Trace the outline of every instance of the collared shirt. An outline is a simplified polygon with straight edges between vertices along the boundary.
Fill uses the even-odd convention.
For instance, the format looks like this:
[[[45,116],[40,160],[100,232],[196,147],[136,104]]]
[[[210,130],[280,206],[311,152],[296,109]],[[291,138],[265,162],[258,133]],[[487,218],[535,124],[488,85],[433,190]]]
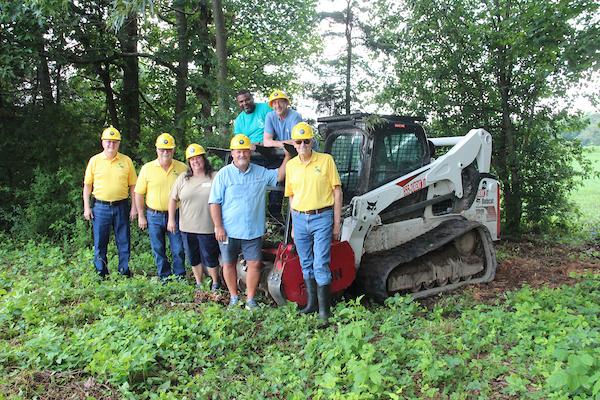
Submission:
[[[209,203],[221,205],[223,225],[226,232],[229,237],[248,240],[257,238],[265,234],[265,226],[266,203],[265,196],[267,186],[276,186],[278,170],[274,169],[268,169],[251,163],[245,173],[240,170],[232,163],[220,169],[213,182],[209,198]]]
[[[171,166],[165,171],[161,166],[157,158],[156,160],[147,163],[141,168],[135,189],[136,194],[146,195],[145,203],[148,207],[158,211],[167,211],[171,189],[178,175],[187,171],[187,165],[177,160],[173,160]]]
[[[119,153],[112,159],[108,159],[103,152],[90,158],[85,173],[84,184],[88,185],[92,185],[92,194],[96,199],[104,201],[118,201],[129,197],[129,187],[136,184],[136,173],[131,159],[126,155]]]
[[[307,163],[303,163],[298,156],[295,157],[286,164],[285,196],[293,196],[292,208],[298,211],[304,211],[315,210],[334,205],[333,189],[337,186],[341,186],[339,175],[334,161],[331,155],[313,151],[310,159]]]
[[[254,111],[249,114],[243,111],[236,118],[234,122],[234,134],[243,134],[249,137],[252,143],[258,143],[263,142],[263,135],[265,127],[265,120],[266,116],[272,109],[265,103],[256,103]]]
[[[297,123],[302,122],[302,116],[296,111],[288,107],[288,112],[282,121],[274,110],[266,115],[264,132],[268,134],[272,134],[274,140],[282,141],[291,139],[291,133],[292,129]]]

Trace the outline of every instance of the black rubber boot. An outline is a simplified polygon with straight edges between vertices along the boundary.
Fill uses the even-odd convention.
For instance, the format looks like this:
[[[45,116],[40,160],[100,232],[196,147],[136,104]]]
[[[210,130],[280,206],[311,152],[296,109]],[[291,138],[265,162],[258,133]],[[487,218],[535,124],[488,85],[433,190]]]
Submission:
[[[321,321],[320,326],[323,328],[329,326],[330,308],[331,297],[330,292],[330,285],[326,285],[322,286],[317,286],[317,293],[319,309],[319,317]]]
[[[318,308],[317,303],[317,284],[314,278],[307,279],[309,280],[304,280],[307,294],[307,303],[305,307],[299,312],[303,314],[307,314],[316,312]]]

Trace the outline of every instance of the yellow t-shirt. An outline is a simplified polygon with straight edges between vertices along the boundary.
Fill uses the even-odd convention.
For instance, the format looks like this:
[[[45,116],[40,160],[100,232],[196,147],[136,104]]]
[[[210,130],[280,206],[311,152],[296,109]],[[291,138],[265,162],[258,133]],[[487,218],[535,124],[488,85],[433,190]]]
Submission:
[[[285,196],[293,196],[292,208],[298,211],[306,211],[319,209],[334,205],[333,189],[337,186],[341,186],[339,175],[333,158],[328,154],[320,153],[313,151],[309,162],[305,164],[301,162],[299,156],[295,157],[286,164]]]
[[[136,184],[136,173],[131,159],[127,156],[119,153],[110,161],[104,153],[100,153],[90,158],[85,173],[84,184],[88,185],[92,185],[92,193],[95,198],[102,201],[115,201],[127,199],[129,195],[129,187]]]
[[[187,165],[180,161],[174,160],[168,170],[166,171],[161,167],[158,160],[154,160],[143,165],[140,171],[135,190],[136,194],[146,195],[146,206],[158,211],[167,211],[171,189],[179,174],[187,172]]]

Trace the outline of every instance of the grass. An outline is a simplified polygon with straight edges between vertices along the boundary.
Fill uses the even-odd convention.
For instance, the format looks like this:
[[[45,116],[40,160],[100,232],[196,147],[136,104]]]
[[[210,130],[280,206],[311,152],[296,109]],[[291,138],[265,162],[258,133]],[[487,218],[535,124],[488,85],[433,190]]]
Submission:
[[[595,175],[583,181],[583,185],[575,190],[572,194],[572,198],[579,207],[582,214],[582,221],[596,221],[600,219],[600,175],[596,175],[600,173],[600,146],[589,146],[585,148],[587,153],[588,158],[592,163],[592,167]]]
[[[527,287],[506,294],[502,302],[481,305],[466,293],[441,297],[430,310],[405,297],[392,297],[385,305],[366,308],[360,301],[339,302],[334,308],[333,327],[318,330],[316,316],[299,316],[293,304],[278,308],[262,307],[254,313],[210,303],[194,304],[193,287],[177,281],[164,286],[141,275],[128,280],[115,275],[101,282],[94,276],[89,249],[67,254],[59,247],[31,242],[22,245],[0,235],[0,399],[126,398],[131,399],[382,399],[522,399],[600,399],[600,275],[582,276],[574,286],[534,289]]]

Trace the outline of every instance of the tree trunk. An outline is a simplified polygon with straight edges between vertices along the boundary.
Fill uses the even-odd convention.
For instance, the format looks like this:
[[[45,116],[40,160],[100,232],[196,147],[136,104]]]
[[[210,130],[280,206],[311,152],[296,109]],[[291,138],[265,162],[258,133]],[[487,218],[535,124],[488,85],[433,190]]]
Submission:
[[[351,4],[352,0],[347,0],[346,18],[345,25],[345,36],[347,44],[346,74],[345,91],[345,109],[346,115],[351,114],[351,77],[352,55],[352,23],[353,17],[352,8]]]
[[[207,5],[207,0],[201,0],[198,2],[199,12],[199,16],[197,24],[199,44],[198,52],[200,57],[194,61],[200,66],[204,80],[191,86],[193,91],[201,105],[201,111],[202,118],[198,119],[205,121],[211,121],[213,96],[206,82],[210,79],[212,67],[210,52],[210,44],[212,41],[209,32],[209,24],[212,18],[210,12],[211,8]],[[214,125],[208,123],[203,127],[211,132],[214,127]]]
[[[46,55],[45,45],[45,41],[43,37],[43,34],[40,30],[39,34],[38,53],[38,59],[37,78],[39,91],[42,98],[43,106],[49,105],[54,103],[54,100],[52,92],[52,88],[49,69],[48,65],[48,61]]]
[[[501,176],[503,183],[506,228],[505,229],[508,234],[518,234],[521,230],[522,204],[522,194],[515,135],[516,133],[511,117],[510,96],[511,79],[510,74],[510,64],[506,62],[504,55],[506,51],[502,51],[501,53],[498,77],[502,111],[501,132],[501,151],[499,165],[502,171]]]
[[[103,83],[104,92],[105,94],[106,106],[110,117],[111,125],[120,130],[120,125],[118,117],[117,106],[114,97],[114,93],[112,89],[112,84],[110,76],[110,63],[105,61],[104,66],[104,70],[101,63],[95,63],[96,70]]]
[[[226,50],[227,41],[222,4],[221,0],[212,0],[214,24],[215,25],[216,50],[218,65],[217,77],[218,85],[218,96],[219,110],[217,114],[217,122],[219,130],[224,136],[228,133],[225,119],[228,112],[228,105],[226,88],[227,86],[227,48]]]
[[[176,88],[175,111],[174,120],[176,132],[176,141],[183,144],[185,140],[186,123],[185,119],[186,93],[188,85],[188,66],[190,57],[187,28],[187,17],[185,13],[185,1],[177,1],[174,5],[175,10],[178,47],[178,63],[176,79]]]
[[[122,107],[124,118],[124,130],[128,134],[131,145],[135,147],[139,141],[140,135],[140,111],[139,88],[139,60],[137,55],[126,55],[122,57],[124,62],[123,69],[123,86],[121,98]],[[137,53],[137,44],[138,40],[137,33],[137,14],[132,14],[126,20],[119,33],[119,40],[122,52],[128,54],[133,54]]]

